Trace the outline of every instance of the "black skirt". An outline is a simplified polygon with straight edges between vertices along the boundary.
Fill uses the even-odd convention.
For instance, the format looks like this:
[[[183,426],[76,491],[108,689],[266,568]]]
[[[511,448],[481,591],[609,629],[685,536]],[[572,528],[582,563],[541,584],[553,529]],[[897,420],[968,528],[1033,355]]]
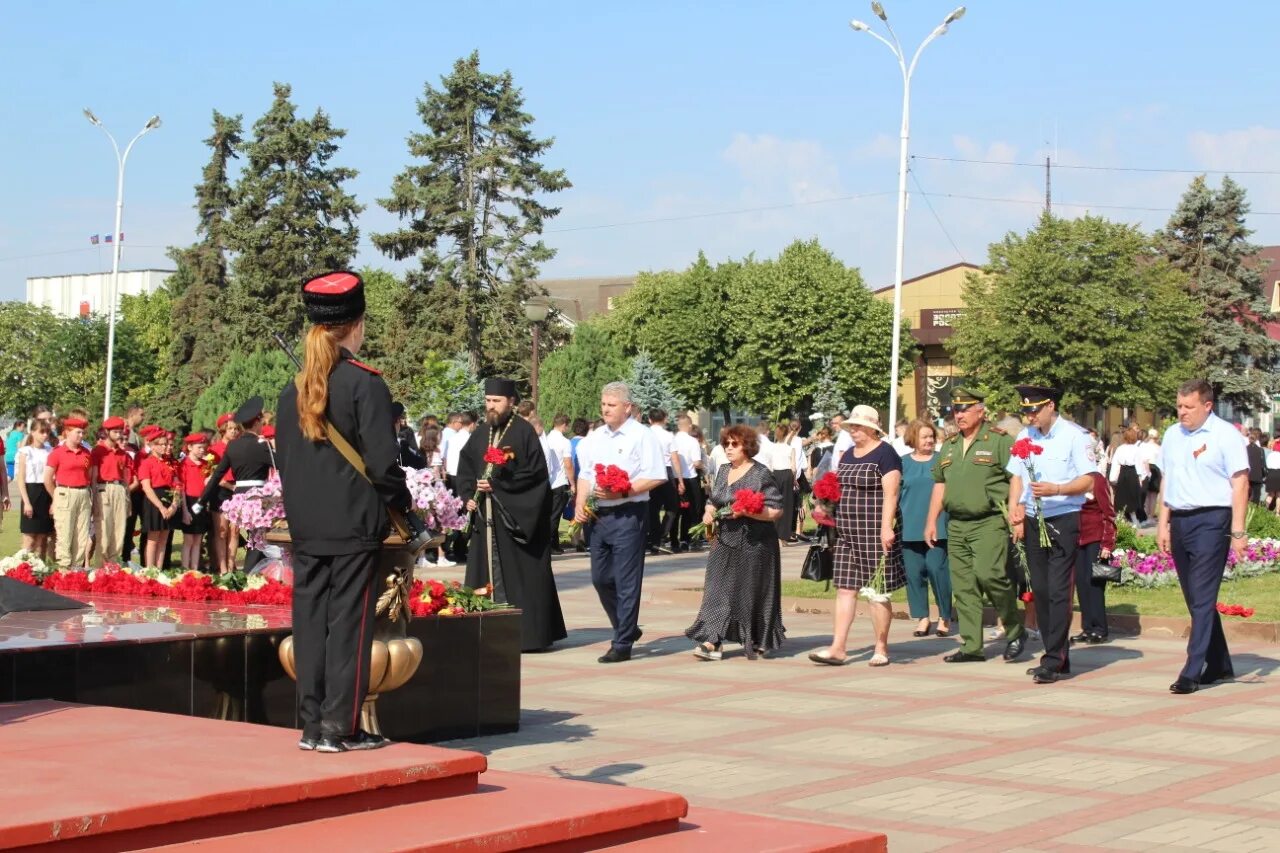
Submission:
[[[54,532],[54,522],[51,514],[52,498],[48,493],[43,483],[26,483],[25,486],[28,503],[32,506],[32,517],[28,518],[25,513],[21,514],[19,526],[21,533],[31,535],[45,535]]]
[[[180,512],[169,518],[165,518],[155,504],[144,496],[143,516],[143,531],[146,533],[171,530],[180,528]],[[168,504],[173,496],[172,489],[153,489],[157,497],[162,503]]]
[[[200,513],[191,515],[191,523],[181,523],[182,511],[175,515],[175,520],[179,521],[178,527],[185,534],[200,535],[209,532],[211,524],[211,509],[203,509]],[[188,508],[197,501],[199,496],[187,495],[187,504]]]

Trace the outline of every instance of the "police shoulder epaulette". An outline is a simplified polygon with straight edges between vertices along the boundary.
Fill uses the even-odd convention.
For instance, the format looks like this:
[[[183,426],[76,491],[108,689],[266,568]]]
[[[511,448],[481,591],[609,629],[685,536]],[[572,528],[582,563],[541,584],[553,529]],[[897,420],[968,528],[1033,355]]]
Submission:
[[[374,375],[382,375],[381,371],[371,366],[353,358],[344,359],[349,363]]]

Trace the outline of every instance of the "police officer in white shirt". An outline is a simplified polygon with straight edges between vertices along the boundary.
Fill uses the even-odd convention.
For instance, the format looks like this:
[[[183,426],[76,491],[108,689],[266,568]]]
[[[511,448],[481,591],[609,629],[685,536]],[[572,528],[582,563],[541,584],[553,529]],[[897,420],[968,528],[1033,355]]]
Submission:
[[[650,554],[672,553],[678,550],[677,528],[676,523],[679,518],[679,503],[683,485],[679,478],[679,465],[674,446],[674,437],[667,428],[667,413],[658,407],[649,411],[649,428],[658,444],[666,469],[667,482],[653,490],[648,507],[648,548]],[[663,544],[670,541],[670,551]]]
[[[611,649],[597,660],[603,664],[630,660],[632,644],[641,637],[638,620],[644,565],[649,492],[666,483],[666,465],[655,433],[630,417],[631,391],[624,382],[606,384],[601,393],[601,414],[604,424],[578,443],[579,470],[574,520],[583,525],[590,554],[592,582],[614,631]],[[622,494],[595,488],[595,465],[617,465],[629,475],[631,488]],[[586,508],[588,494],[597,497],[593,518]]]

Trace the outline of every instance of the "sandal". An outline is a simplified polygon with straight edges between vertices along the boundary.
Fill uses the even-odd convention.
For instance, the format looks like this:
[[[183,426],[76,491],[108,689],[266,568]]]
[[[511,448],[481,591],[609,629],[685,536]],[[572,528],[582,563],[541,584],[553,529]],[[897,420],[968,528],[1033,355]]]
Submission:
[[[722,652],[720,648],[709,643],[703,643],[694,648],[693,655],[701,660],[714,661],[722,660]]]
[[[819,652],[815,652],[808,655],[808,659],[815,663],[830,666],[842,666],[848,664],[850,660],[846,657],[838,658]]]
[[[949,628],[945,629],[940,626],[936,631],[936,635],[941,638],[946,638],[952,636],[952,632]]]
[[[932,622],[926,621],[924,629],[917,628],[913,633],[914,637],[920,638],[928,636],[932,627]]]
[[[890,660],[888,656],[880,653],[875,653],[868,662],[868,665],[872,667],[882,667],[890,664]]]

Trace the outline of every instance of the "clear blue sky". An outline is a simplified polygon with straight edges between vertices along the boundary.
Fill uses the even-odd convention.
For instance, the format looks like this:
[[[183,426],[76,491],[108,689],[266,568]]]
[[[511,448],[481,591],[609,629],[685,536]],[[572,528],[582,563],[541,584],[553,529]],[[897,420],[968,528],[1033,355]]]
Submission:
[[[863,2],[438,3],[232,2],[219,3],[9,3],[4,27],[5,91],[0,100],[0,299],[22,298],[26,276],[110,269],[110,251],[88,240],[112,229],[116,169],[107,140],[80,115],[89,105],[123,144],[155,112],[165,125],[135,146],[126,183],[124,268],[168,266],[162,247],[193,240],[192,186],[199,180],[211,110],[244,114],[247,126],[269,106],[272,80],[290,82],[301,111],[323,107],[348,134],[337,161],[361,172],[351,187],[365,205],[359,262],[392,266],[373,249],[366,235],[394,224],[375,202],[407,159],[404,138],[418,127],[414,98],[474,48],[487,70],[511,69],[541,134],[557,138],[546,162],[566,170],[575,187],[555,198],[563,209],[545,237],[559,252],[545,276],[613,275],[687,265],[702,248],[713,258],[774,254],[794,238],[817,237],[876,287],[892,281],[900,75],[884,46],[847,26],[852,16],[880,25]],[[979,2],[924,54],[913,85],[912,154],[1040,162],[1056,146],[1058,163],[1184,169],[1280,170],[1280,121],[1274,112],[1278,73],[1271,52],[1280,23],[1280,5],[1270,3],[1112,2]],[[1044,170],[917,160],[914,175],[932,199],[936,217],[917,194],[909,214],[906,271],[910,276],[962,259],[982,263],[989,243],[1033,223],[1044,195]],[[1099,172],[1058,168],[1053,171],[1054,202],[1154,227],[1163,223],[1191,175],[1159,172]],[[1254,205],[1255,240],[1280,243],[1280,208],[1280,175],[1240,175]],[[911,50],[952,7],[950,2],[885,0],[897,33]],[[700,215],[783,205],[774,209],[717,216]],[[942,193],[1019,201],[943,198]]]

